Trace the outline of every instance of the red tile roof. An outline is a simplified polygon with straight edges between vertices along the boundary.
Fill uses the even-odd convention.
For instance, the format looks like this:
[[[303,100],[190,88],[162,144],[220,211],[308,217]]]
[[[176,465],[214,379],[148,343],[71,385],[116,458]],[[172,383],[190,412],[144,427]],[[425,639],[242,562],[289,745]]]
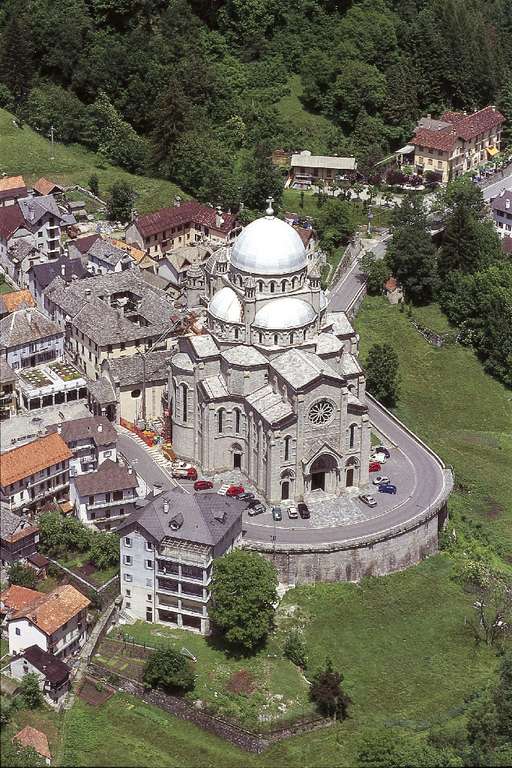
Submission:
[[[36,592],[36,597],[28,604],[14,613],[11,617],[13,621],[22,618],[26,618],[42,631],[49,636],[55,632],[67,622],[90,605],[90,600],[69,583],[58,587],[48,594]]]
[[[4,309],[7,313],[10,313],[23,308],[35,307],[37,303],[28,289],[21,289],[23,290],[9,292],[2,294],[0,300],[3,303]]]
[[[223,223],[219,229],[216,225],[216,209],[195,201],[184,201],[178,206],[164,208],[154,212],[137,217],[134,223],[143,237],[158,234],[170,228],[182,225],[196,224],[219,230],[227,234],[236,224],[236,217],[232,214],[222,213]]]
[[[396,278],[392,277],[391,277],[385,282],[384,287],[387,291],[392,292],[397,289],[398,285]]]
[[[51,194],[55,190],[59,192],[63,191],[63,187],[56,183],[43,177],[42,177],[33,185],[33,189],[43,196]]]
[[[0,208],[0,236],[7,241],[17,229],[23,225],[24,225],[25,221],[24,217],[18,204],[15,204]]]
[[[24,180],[22,176],[15,176],[9,177],[0,178],[0,200],[5,199],[23,197],[27,196],[27,189]]]
[[[299,235],[302,241],[303,245],[307,248],[309,242],[313,236],[313,230],[310,228],[305,228],[294,224],[294,228]]]
[[[481,110],[467,115],[456,112],[446,112],[440,117],[441,121],[451,123],[449,127],[436,130],[423,128],[418,130],[411,144],[448,151],[452,149],[458,138],[467,141],[473,139],[480,134],[485,133],[498,126],[505,121],[504,116],[491,105]]]
[[[23,747],[31,747],[40,755],[45,758],[51,759],[51,755],[47,736],[42,732],[29,725],[27,725],[13,737],[13,742],[16,741]]]
[[[3,453],[0,458],[0,486],[5,487],[15,482],[72,457],[72,453],[60,435],[55,433],[39,438],[27,444]]]
[[[34,590],[17,585],[12,585],[6,590],[0,593],[0,601],[3,603],[4,607],[10,611],[19,611],[30,605],[42,595],[40,593]]]

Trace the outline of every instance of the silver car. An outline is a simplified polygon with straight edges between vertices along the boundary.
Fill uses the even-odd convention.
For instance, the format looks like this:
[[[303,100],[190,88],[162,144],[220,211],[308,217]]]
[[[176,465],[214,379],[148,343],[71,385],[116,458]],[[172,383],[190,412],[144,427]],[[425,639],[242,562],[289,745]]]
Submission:
[[[372,508],[377,506],[377,502],[374,497],[368,494],[362,494],[358,497],[360,501],[361,501],[368,506]]]

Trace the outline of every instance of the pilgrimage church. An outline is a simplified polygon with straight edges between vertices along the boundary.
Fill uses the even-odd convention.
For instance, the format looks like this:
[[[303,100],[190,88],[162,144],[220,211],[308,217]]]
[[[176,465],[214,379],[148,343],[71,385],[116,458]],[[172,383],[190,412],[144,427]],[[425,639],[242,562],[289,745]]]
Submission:
[[[332,497],[368,483],[370,427],[365,397],[365,377],[357,360],[358,338],[344,312],[329,312],[317,267],[310,267],[302,241],[293,227],[274,216],[270,201],[265,215],[245,227],[233,243],[214,252],[207,263],[205,273],[197,278],[207,316],[207,335],[180,337],[178,350],[170,361],[169,394],[173,444],[177,454],[196,464],[206,477],[236,469],[273,505],[290,498],[296,501]]]

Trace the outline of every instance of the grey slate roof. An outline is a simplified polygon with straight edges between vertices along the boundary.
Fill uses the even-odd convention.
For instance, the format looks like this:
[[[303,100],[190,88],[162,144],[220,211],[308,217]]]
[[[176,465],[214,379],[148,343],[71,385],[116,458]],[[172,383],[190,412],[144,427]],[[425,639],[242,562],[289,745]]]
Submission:
[[[3,384],[16,381],[17,377],[15,373],[12,368],[8,365],[6,361],[0,358],[0,383]]]
[[[154,540],[161,543],[165,537],[214,547],[225,537],[228,532],[241,524],[241,505],[239,501],[214,493],[189,494],[177,487],[149,499],[142,508],[134,511],[117,529],[119,533],[136,523],[148,533]],[[177,530],[172,529],[168,523],[181,515],[182,521],[181,527]],[[169,511],[164,513],[164,506],[168,502]]]
[[[274,358],[271,362],[271,366],[296,390],[307,385],[322,375],[341,380],[343,378],[324,360],[323,360],[316,354],[297,349],[291,349]]]
[[[43,196],[22,198],[17,201],[19,205],[26,222],[31,226],[35,224],[47,213],[59,219],[62,219],[62,215],[53,195],[45,195]]]
[[[11,262],[16,263],[22,262],[24,258],[33,252],[38,250],[34,244],[27,239],[23,238],[20,238],[15,240],[8,250],[8,257]]]
[[[76,476],[73,480],[77,490],[81,496],[85,496],[128,489],[135,489],[138,485],[135,472],[131,471],[126,467],[107,459],[100,466],[96,471]]]
[[[14,534],[18,529],[22,523],[26,521],[26,519],[10,511],[8,505],[4,506],[2,505],[0,520],[0,537],[5,540]]]
[[[108,369],[110,375],[113,380],[118,379],[121,385],[140,385],[142,382],[143,366],[141,358],[138,354],[132,357],[110,358],[104,367]],[[147,383],[160,381],[165,382],[168,376],[167,365],[170,361],[174,353],[174,350],[162,350],[151,352],[145,355],[146,363],[146,367],[145,378]]]
[[[101,404],[108,404],[116,402],[116,396],[111,383],[107,378],[103,376],[96,380],[87,380],[87,389],[92,398]]]
[[[247,401],[257,413],[259,413],[268,423],[272,424],[276,423],[289,416],[294,412],[291,406],[288,402],[283,402],[280,393],[275,393],[270,385],[266,385],[247,396]]]
[[[251,346],[241,345],[229,348],[222,351],[221,355],[230,365],[246,366],[263,365],[267,365],[267,360],[258,350]]]
[[[0,321],[0,345],[8,348],[36,341],[45,338],[53,336],[63,335],[63,332],[59,326],[35,308],[17,310]]]
[[[188,339],[196,355],[200,358],[218,355],[219,350],[212,336],[208,335],[198,335],[196,336],[192,336]]]
[[[110,421],[104,416],[90,416],[92,417],[64,421],[60,426],[60,433],[62,438],[68,445],[72,442],[80,440],[91,439],[97,447],[109,445],[117,442],[117,433]],[[59,425],[54,424],[47,428],[48,433],[59,431]]]
[[[501,194],[494,198],[491,202],[491,207],[493,211],[508,212],[512,217],[512,190],[504,190]],[[508,200],[509,208],[506,207],[506,203]]]
[[[42,291],[57,277],[63,277],[65,281],[70,281],[75,276],[79,279],[86,278],[89,274],[83,265],[80,258],[70,258],[66,256],[62,256],[57,259],[39,264],[33,265],[31,269],[36,284]],[[64,267],[64,276],[62,273]]]
[[[101,238],[98,238],[89,249],[87,253],[89,258],[93,257],[101,261],[106,262],[112,266],[116,266],[120,261],[125,260],[131,263],[131,260],[127,252],[115,246],[110,242]]]

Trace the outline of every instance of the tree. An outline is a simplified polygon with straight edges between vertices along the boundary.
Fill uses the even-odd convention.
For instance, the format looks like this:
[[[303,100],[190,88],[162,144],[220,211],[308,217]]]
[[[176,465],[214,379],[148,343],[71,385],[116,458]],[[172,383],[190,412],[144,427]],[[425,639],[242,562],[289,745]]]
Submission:
[[[337,248],[346,243],[353,234],[356,228],[356,222],[353,204],[348,201],[337,198],[332,198],[325,201],[315,218],[315,224],[319,237],[321,247],[329,252],[333,251]]]
[[[88,182],[89,188],[92,194],[96,196],[99,196],[99,180],[97,174],[93,173],[90,177]]]
[[[65,541],[63,529],[63,517],[57,512],[45,512],[39,516],[40,540],[40,546],[43,552],[51,557],[57,557],[63,550],[65,545]]]
[[[361,260],[361,271],[366,274],[367,280],[367,291],[369,295],[381,295],[383,291],[383,286],[390,276],[391,271],[385,259],[377,259],[367,252]]]
[[[117,565],[119,561],[119,538],[115,533],[101,532],[97,532],[92,537],[90,552],[90,561],[100,569],[105,569]]]
[[[251,652],[267,635],[272,625],[275,604],[277,599],[277,574],[274,566],[257,553],[244,550],[237,549],[214,561],[212,587],[212,607],[210,611],[210,617],[217,629],[224,633],[227,643],[243,653]]]
[[[12,768],[42,768],[46,766],[45,759],[41,756],[31,747],[23,747],[17,743],[6,739],[2,744],[2,765]]]
[[[118,181],[112,186],[110,195],[107,202],[107,210],[108,218],[112,221],[117,221],[126,222],[131,219],[133,204],[135,200],[135,193],[131,185],[127,182],[123,181]]]
[[[436,283],[436,272],[435,249],[428,229],[427,220],[422,201],[416,195],[409,195],[404,198],[401,207],[396,210],[394,216],[394,226],[392,240],[388,247],[386,254],[386,262],[392,274],[397,278],[403,289],[406,299],[415,303],[424,303],[431,300]]]
[[[386,94],[386,81],[384,75],[373,65],[357,60],[350,60],[345,63],[342,71],[337,77],[328,94],[330,102],[329,112],[333,119],[341,124],[344,129],[351,130],[354,126],[358,115],[362,109],[370,115],[374,115],[383,104]]]
[[[73,551],[86,552],[91,545],[91,540],[95,538],[95,533],[75,517],[69,516],[62,519],[62,531],[64,539],[65,548]]]
[[[397,354],[391,345],[387,344],[375,344],[369,349],[366,365],[366,377],[367,387],[370,393],[378,400],[387,405],[394,405],[398,396],[399,386],[399,362]]]
[[[15,100],[18,104],[24,101],[29,91],[36,68],[34,58],[34,43],[31,26],[31,10],[26,2],[11,3],[11,11],[0,37],[0,79],[13,95]]]
[[[365,732],[363,737],[359,740],[357,752],[357,768],[462,768],[464,763],[454,750],[447,748],[438,749],[414,735],[388,728],[372,728]]]
[[[145,140],[138,136],[132,126],[122,118],[105,93],[101,90],[95,102],[92,109],[96,126],[98,151],[109,161],[132,172],[139,173],[143,172],[146,164],[148,146]]]
[[[348,716],[348,707],[351,702],[350,697],[345,693],[341,687],[344,677],[338,672],[334,671],[331,660],[326,658],[326,664],[325,669],[318,672],[313,678],[310,691],[310,697],[317,705],[319,709],[324,715],[336,718],[342,720]]]
[[[256,147],[255,151],[246,158],[241,170],[241,199],[245,205],[251,209],[262,211],[267,207],[266,200],[270,195],[273,199],[274,210],[280,207],[283,191],[283,179],[278,169],[272,165],[270,154],[265,147],[260,145]]]
[[[31,589],[35,589],[37,582],[37,575],[33,568],[26,566],[19,562],[15,562],[10,566],[8,576],[10,586],[11,585],[19,585]]]
[[[89,110],[72,92],[58,85],[49,83],[40,84],[31,90],[22,111],[23,116],[29,125],[45,136],[49,135],[51,126],[53,126],[56,138],[62,143],[81,142],[97,148],[93,136],[93,126]]]
[[[161,687],[168,691],[181,692],[189,691],[193,689],[195,682],[195,677],[189,662],[184,656],[172,647],[159,649],[152,653],[144,666],[143,677],[144,683],[152,688]]]
[[[35,709],[41,706],[43,698],[39,685],[39,680],[36,673],[29,673],[24,676],[20,685],[19,694],[24,705],[26,707],[30,709]]]
[[[294,663],[296,666],[304,668],[307,666],[307,651],[306,644],[302,635],[297,630],[293,630],[287,635],[283,650],[284,656]]]

